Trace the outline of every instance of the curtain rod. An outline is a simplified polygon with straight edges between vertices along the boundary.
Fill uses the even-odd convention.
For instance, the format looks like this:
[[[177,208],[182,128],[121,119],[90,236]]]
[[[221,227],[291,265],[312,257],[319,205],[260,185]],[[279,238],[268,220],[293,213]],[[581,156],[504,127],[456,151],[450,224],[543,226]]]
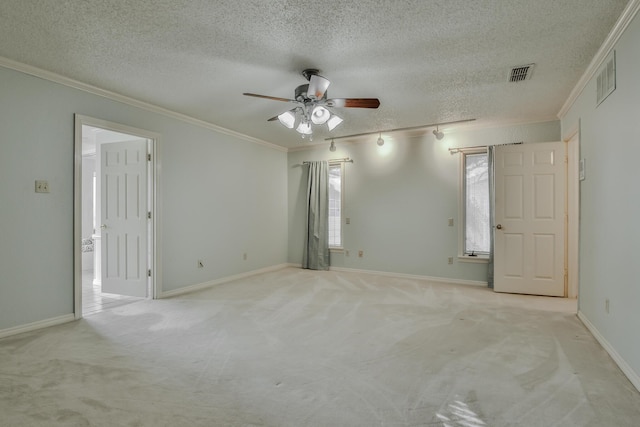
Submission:
[[[382,133],[388,133],[392,132],[414,130],[433,127],[438,127],[438,126],[454,124],[462,123],[467,122],[474,121],[477,119],[468,119],[446,122],[436,123],[424,125],[415,126],[411,127],[398,128],[383,130],[372,132],[368,132],[356,134],[335,137],[331,137],[325,138],[326,141],[338,139],[350,138]]]
[[[465,152],[466,151],[480,149],[484,148],[485,150],[488,146],[486,145],[482,145],[484,146],[476,146],[462,147],[450,148],[448,149],[451,155],[461,152]]]
[[[340,162],[349,163],[353,163],[353,160],[347,157],[348,158],[332,159],[326,160],[329,162]],[[303,164],[307,165],[311,163],[311,161],[304,161]]]
[[[487,149],[489,145],[482,145],[480,146],[458,147],[448,149],[451,155],[461,152],[463,152],[482,148]],[[493,146],[510,145],[516,145],[523,144],[523,140],[519,142],[500,144],[492,144]]]

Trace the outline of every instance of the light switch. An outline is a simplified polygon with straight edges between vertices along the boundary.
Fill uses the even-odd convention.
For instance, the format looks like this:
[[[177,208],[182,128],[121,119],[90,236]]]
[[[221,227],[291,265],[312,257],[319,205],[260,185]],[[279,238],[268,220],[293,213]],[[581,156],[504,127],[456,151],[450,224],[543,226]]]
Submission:
[[[348,216],[346,219],[345,217],[345,222],[346,224],[350,224],[350,219]]]
[[[453,226],[454,224],[454,219],[452,218],[448,218],[448,226]]]

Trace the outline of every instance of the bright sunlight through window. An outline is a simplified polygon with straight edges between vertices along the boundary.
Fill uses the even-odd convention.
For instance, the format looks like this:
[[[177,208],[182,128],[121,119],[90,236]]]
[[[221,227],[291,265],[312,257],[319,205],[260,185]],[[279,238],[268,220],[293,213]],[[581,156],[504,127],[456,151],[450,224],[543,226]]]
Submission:
[[[342,248],[342,231],[341,227],[342,221],[342,167],[343,163],[329,164],[329,222],[328,226],[329,236],[329,248]]]
[[[463,154],[464,158],[463,180],[464,186],[464,242],[463,255],[489,254],[490,249],[490,214],[488,156],[486,152],[479,153],[467,153]]]

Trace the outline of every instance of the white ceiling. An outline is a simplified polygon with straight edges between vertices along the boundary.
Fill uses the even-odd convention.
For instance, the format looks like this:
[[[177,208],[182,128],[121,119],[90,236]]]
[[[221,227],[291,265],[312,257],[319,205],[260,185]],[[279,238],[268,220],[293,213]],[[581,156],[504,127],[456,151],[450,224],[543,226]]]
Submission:
[[[304,68],[318,68],[331,82],[329,97],[378,97],[382,103],[379,109],[339,109],[346,121],[332,132],[335,136],[473,118],[482,126],[557,119],[557,114],[627,4],[628,0],[339,0],[296,1],[292,0],[55,0],[1,0],[0,5],[0,56],[178,112],[258,139],[291,148],[309,144],[294,131],[266,119],[291,108],[291,104],[242,96],[244,91],[292,99],[295,87],[306,82],[300,73]],[[535,62],[532,80],[519,83],[506,82],[511,67]],[[316,130],[312,144],[325,143],[326,132]]]

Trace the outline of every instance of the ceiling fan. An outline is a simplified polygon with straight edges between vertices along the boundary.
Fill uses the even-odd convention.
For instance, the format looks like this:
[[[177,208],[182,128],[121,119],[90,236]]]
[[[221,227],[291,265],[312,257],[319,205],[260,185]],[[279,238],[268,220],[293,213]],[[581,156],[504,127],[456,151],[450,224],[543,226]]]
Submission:
[[[312,135],[312,124],[321,125],[326,124],[330,132],[344,120],[329,109],[332,108],[378,108],[381,102],[376,98],[327,98],[327,89],[330,83],[328,79],[319,75],[319,69],[304,69],[301,74],[310,82],[299,86],[295,89],[294,99],[283,98],[250,93],[243,93],[243,95],[279,101],[288,102],[296,104],[294,108],[271,118],[267,121],[279,120],[281,124],[292,130],[297,123],[296,131],[301,134],[303,138],[308,135]]]

